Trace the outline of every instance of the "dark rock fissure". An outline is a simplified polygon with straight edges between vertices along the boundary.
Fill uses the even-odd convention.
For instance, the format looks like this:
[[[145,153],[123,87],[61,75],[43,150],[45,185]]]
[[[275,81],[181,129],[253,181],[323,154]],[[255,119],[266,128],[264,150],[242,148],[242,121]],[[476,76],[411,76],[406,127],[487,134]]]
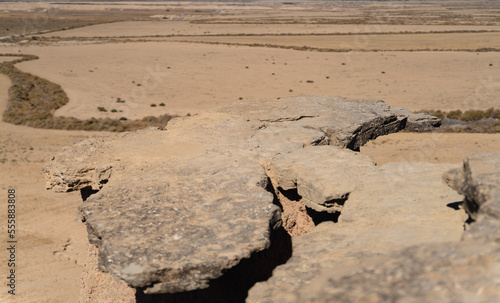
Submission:
[[[92,195],[98,192],[101,189],[95,190],[91,188],[93,187],[89,186],[81,189],[80,188],[80,192],[83,203],[84,202]],[[106,180],[102,180],[98,183],[101,185],[107,184],[108,182],[107,178]]]
[[[81,197],[84,203],[91,195],[92,195],[98,192],[100,190],[96,190],[92,189],[89,185],[89,187],[82,188],[80,191]]]
[[[288,199],[292,201],[300,201],[302,198],[303,197],[299,195],[298,192],[297,188],[294,188],[286,190],[280,187],[278,187],[278,191],[284,196]]]
[[[144,293],[143,289],[137,289],[136,298],[136,303],[187,303],[191,302],[196,303],[226,303],[244,303],[247,296],[249,289],[258,282],[264,281],[270,278],[274,269],[278,266],[287,262],[292,254],[292,244],[290,235],[285,231],[282,226],[271,235],[271,244],[268,249],[252,254],[250,258],[242,260],[240,263],[227,271],[220,277],[210,282],[210,286],[205,289],[169,294],[163,294],[149,295]]]
[[[301,234],[306,233],[319,224],[326,221],[330,221],[337,223],[341,212],[337,211],[332,213],[326,212],[320,212],[304,205],[302,205],[302,216],[307,216],[311,219],[305,220],[301,220],[297,217],[301,214],[289,213],[284,205],[288,203],[298,203],[303,204],[302,197],[298,192],[297,188],[292,188],[286,190],[278,186],[276,191],[270,178],[268,178],[268,182],[265,188],[268,192],[272,193],[274,198],[274,204],[278,205],[282,212],[282,221],[286,230],[292,237]],[[343,206],[349,196],[348,194],[344,199],[336,199],[325,202],[325,205],[334,205]],[[301,224],[308,224],[307,221],[311,221],[315,225],[310,227],[305,226],[301,226]],[[301,230],[300,232],[296,232],[296,230]],[[290,225],[290,220],[293,222]]]
[[[317,225],[326,221],[331,221],[335,223],[337,223],[341,212],[327,213],[329,212],[318,212],[312,209],[307,207],[307,214],[310,216],[316,226]]]

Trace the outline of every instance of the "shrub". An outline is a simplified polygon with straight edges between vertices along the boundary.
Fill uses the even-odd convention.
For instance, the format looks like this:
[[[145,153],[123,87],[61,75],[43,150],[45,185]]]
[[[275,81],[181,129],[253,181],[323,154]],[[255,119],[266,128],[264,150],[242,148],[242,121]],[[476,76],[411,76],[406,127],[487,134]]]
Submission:
[[[481,119],[485,116],[484,115],[483,111],[479,110],[468,110],[464,112],[462,118],[463,121],[476,121]]]
[[[111,112],[114,113],[118,112],[116,109],[112,109]]]
[[[156,107],[157,105],[153,103],[154,104],[149,105],[152,107]]]
[[[450,119],[462,120],[461,119],[462,117],[462,113],[463,114],[461,110],[454,110],[456,111],[451,111],[446,114],[446,117]]]
[[[165,105],[165,103],[161,103],[158,105],[164,107]]]
[[[98,107],[98,110],[101,112],[107,112],[107,110],[103,107]]]

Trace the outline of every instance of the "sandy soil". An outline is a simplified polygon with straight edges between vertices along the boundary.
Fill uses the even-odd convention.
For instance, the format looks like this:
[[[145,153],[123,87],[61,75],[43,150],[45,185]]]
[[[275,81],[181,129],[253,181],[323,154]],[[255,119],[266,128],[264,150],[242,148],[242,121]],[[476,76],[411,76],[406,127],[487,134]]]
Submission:
[[[24,42],[20,44],[0,44],[0,53],[36,54],[41,59],[17,65],[21,69],[60,84],[70,97],[70,103],[55,114],[81,118],[116,117],[141,118],[148,115],[197,113],[238,100],[301,94],[330,95],[369,99],[382,99],[392,106],[406,107],[411,110],[430,109],[444,110],[500,107],[500,58],[497,52],[317,52],[270,48],[173,42],[145,42],[111,43],[91,37],[147,36],[162,35],[264,34],[275,33],[359,33],[499,30],[499,26],[463,25],[494,22],[499,14],[495,6],[481,13],[485,20],[474,18],[482,8],[464,2],[458,6],[423,3],[370,3],[359,9],[347,3],[318,7],[308,4],[293,7],[254,5],[246,8],[214,3],[182,5],[172,2],[168,6],[171,16],[178,16],[184,11],[193,10],[187,18],[204,22],[195,24],[182,21],[146,21],[113,23],[51,33],[43,36],[54,38],[53,42]],[[41,167],[63,146],[75,143],[88,137],[114,134],[32,129],[0,122],[0,186],[5,195],[8,188],[15,188],[18,194],[19,275],[17,300],[6,296],[5,282],[0,288],[0,302],[77,302],[86,238],[84,225],[76,221],[76,209],[81,200],[79,194],[58,194],[46,191]],[[379,138],[362,148],[362,152],[374,157],[379,164],[395,161],[459,162],[470,153],[500,150],[500,134],[424,134],[400,133]],[[300,20],[362,20],[369,9],[376,15],[393,16],[409,20],[420,14],[421,22],[433,25],[313,24],[284,24],[298,15]],[[381,41],[382,36],[369,36],[372,43],[392,43],[421,45],[425,43],[452,43],[447,40],[431,39],[426,34],[410,35],[390,35],[399,41]],[[498,42],[498,33],[454,33],[453,43],[476,45],[479,39],[491,46]],[[40,4],[0,3],[0,11],[13,10],[39,11],[45,7]],[[58,9],[82,10],[97,9],[104,11],[119,8],[112,3],[104,5],[58,5]],[[321,36],[282,36],[284,43],[310,45]],[[9,80],[0,74],[0,112],[5,108]],[[358,36],[341,36],[343,42],[360,49],[368,45]],[[140,10],[148,5],[157,6],[164,4],[127,3],[121,6]],[[59,41],[53,37],[87,37],[89,41],[67,39]],[[255,42],[263,37],[231,37]],[[6,221],[6,207],[1,207],[0,221]],[[228,10],[226,14],[211,15],[214,9]],[[7,273],[7,263],[1,262],[0,272]],[[459,25],[441,25],[454,19]],[[105,113],[98,111],[98,105],[109,110]],[[1,231],[5,238],[6,226],[2,223]],[[265,24],[250,24],[256,20],[263,20]],[[116,103],[117,97],[127,102]],[[0,62],[12,58],[0,57]]]
[[[392,106],[404,107],[411,110],[432,109],[445,110],[498,107],[500,95],[500,59],[495,52],[476,53],[466,52],[373,52],[333,53],[309,52],[281,49],[216,45],[175,43],[133,43],[14,47],[0,50],[4,52],[21,52],[40,56],[39,60],[17,64],[21,69],[62,85],[70,99],[69,104],[57,111],[57,115],[85,118],[114,117],[141,118],[148,115],[196,113],[223,104],[233,102],[241,98],[246,99],[305,94],[314,95],[339,95],[347,97],[384,100]],[[106,107],[108,113],[100,112],[97,107]],[[116,103],[117,98],[124,99],[126,103]],[[150,107],[162,103],[166,106]]]
[[[236,26],[233,24],[196,24],[186,21],[178,21],[163,20],[159,21],[140,21],[118,22],[106,24],[102,24],[65,31],[60,31],[44,34],[43,37],[112,37],[135,36],[190,35],[223,35],[230,34],[234,35],[241,34],[305,34],[312,33],[316,34],[353,33],[388,33],[411,32],[448,31],[485,31],[500,30],[500,26],[460,26],[442,25],[438,26],[420,25],[356,24],[297,24],[292,26],[289,24],[239,24]]]
[[[77,302],[80,285],[79,277],[81,273],[85,254],[86,232],[84,225],[76,220],[76,210],[81,201],[79,193],[59,194],[46,190],[42,167],[54,154],[64,146],[78,142],[90,136],[109,134],[81,132],[70,132],[54,130],[41,130],[0,122],[0,187],[3,195],[7,196],[7,190],[13,188],[17,194],[17,221],[16,232],[18,237],[17,252],[17,290],[15,298],[7,293],[6,283],[2,283],[0,289],[0,302],[42,302],[47,303],[58,302],[62,303]],[[4,75],[0,75],[0,111],[5,109],[7,93],[10,82]],[[0,210],[1,229],[3,244],[7,239],[7,208],[5,204]],[[0,270],[3,274],[8,272],[7,262],[8,256],[3,249]],[[3,277],[2,282],[7,281]]]
[[[500,48],[500,33],[496,32],[490,32],[486,33],[453,33],[391,34],[363,35],[349,36],[351,35],[325,35],[297,36],[290,35],[284,36],[279,36],[271,35],[255,37],[251,36],[205,37],[166,38],[165,40],[174,40],[193,41],[212,42],[238,44],[265,44],[276,45],[290,47],[300,47],[305,46],[314,48],[333,49],[344,49],[380,51],[401,50],[405,51],[422,50],[474,50],[484,48]]]
[[[450,133],[411,133],[403,132],[381,137],[368,143],[361,148],[361,152],[374,158],[379,165],[390,162],[419,162],[442,163],[460,163],[469,155],[473,153],[483,153],[498,151],[500,150],[500,134],[472,134]]]

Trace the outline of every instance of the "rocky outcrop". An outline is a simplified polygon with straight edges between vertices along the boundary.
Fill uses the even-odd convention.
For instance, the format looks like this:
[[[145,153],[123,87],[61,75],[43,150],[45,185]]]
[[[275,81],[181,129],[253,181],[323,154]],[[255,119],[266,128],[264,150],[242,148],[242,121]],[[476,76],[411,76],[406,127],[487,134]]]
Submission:
[[[341,211],[344,203],[348,199],[350,194],[361,187],[362,179],[375,171],[375,161],[370,157],[348,150],[326,146],[307,147],[288,153],[279,155],[261,161],[276,191],[293,191],[297,193],[308,208],[320,212],[336,213]]]
[[[438,119],[427,114],[426,119],[414,119],[414,114],[400,108],[394,109],[380,100],[356,100],[339,97],[299,96],[301,97],[289,97],[261,102],[239,102],[221,109],[220,112],[232,114],[242,115],[250,120],[273,124],[278,123],[286,125],[288,121],[290,125],[322,131],[328,137],[332,145],[353,150],[357,150],[367,142],[379,136],[395,132],[405,128],[409,118],[412,122],[411,127],[415,128],[419,124],[428,129],[430,125],[439,126]]]
[[[447,172],[443,177],[445,181],[454,189],[465,196],[465,201],[464,205],[468,213],[475,219],[481,214],[488,217],[492,217],[496,219],[500,219],[500,162],[500,152],[489,154],[478,154],[468,157],[464,162],[463,169],[458,169]]]
[[[329,285],[329,279],[342,277],[340,269],[351,263],[355,268],[360,261],[370,257],[386,255],[395,250],[425,243],[459,240],[462,234],[464,221],[463,212],[446,206],[460,200],[461,196],[441,183],[441,174],[454,165],[442,165],[422,163],[389,163],[380,167],[374,167],[369,171],[359,175],[358,188],[350,194],[337,223],[327,222],[322,223],[309,233],[295,238],[293,242],[293,256],[287,263],[275,269],[272,278],[253,287],[249,294],[248,302],[278,302],[272,298],[288,298],[282,302],[317,302],[307,298],[306,294],[314,289],[320,289]],[[338,299],[333,296],[323,302],[333,301]]]
[[[420,132],[431,131],[437,127],[440,127],[442,124],[442,120],[428,114],[424,113],[413,113],[403,108],[393,108],[394,112],[400,117],[406,118],[405,127],[406,130],[414,132]]]
[[[272,269],[290,257],[290,239],[283,233],[279,190],[293,189],[304,206],[302,210],[327,214],[338,213],[347,198],[351,201],[355,193],[367,187],[363,179],[373,175],[373,181],[379,182],[384,171],[376,168],[373,160],[345,148],[356,150],[370,139],[401,130],[405,127],[408,116],[394,111],[380,100],[355,100],[337,97],[303,97],[242,102],[207,113],[172,120],[166,129],[149,129],[105,139],[91,139],[63,150],[45,168],[47,187],[60,192],[80,190],[84,201],[79,212],[88,229],[90,242],[98,248],[99,269],[137,289],[142,301],[147,299],[140,294],[190,293],[243,279],[235,297],[225,297],[227,302],[244,299],[246,290],[254,283],[268,278]],[[450,202],[447,195],[437,200]]]
[[[437,213],[444,210],[444,202],[456,199],[449,191],[440,187],[439,177],[434,168],[445,169],[444,165],[391,163],[380,168],[391,173],[387,176],[397,183],[388,187],[386,182],[377,183],[382,189],[392,187],[394,192],[386,198],[394,202],[369,201],[368,196],[375,197],[373,188],[355,192],[344,209],[337,224],[323,223],[306,235],[294,238],[293,256],[287,263],[275,269],[272,278],[255,286],[250,290],[248,302],[468,302],[498,302],[500,298],[500,252],[499,219],[494,211],[500,202],[498,192],[500,188],[500,153],[473,155],[465,160],[463,168],[455,168],[444,174],[443,179],[465,195],[464,203],[473,203],[476,207],[467,209],[471,214],[475,214],[477,221],[470,224],[460,241],[457,233],[442,243],[446,238],[439,230],[445,231]],[[398,212],[398,216],[377,216],[376,205]],[[433,212],[426,215],[418,212],[427,209],[423,203],[436,203]],[[363,222],[370,225],[361,233],[355,232]],[[418,193],[407,188],[413,183],[421,188]],[[393,228],[381,232],[380,225],[387,227],[393,224]],[[449,203],[450,207],[458,208],[458,203]],[[403,203],[407,198],[415,203]],[[413,216],[406,212],[413,208]]]

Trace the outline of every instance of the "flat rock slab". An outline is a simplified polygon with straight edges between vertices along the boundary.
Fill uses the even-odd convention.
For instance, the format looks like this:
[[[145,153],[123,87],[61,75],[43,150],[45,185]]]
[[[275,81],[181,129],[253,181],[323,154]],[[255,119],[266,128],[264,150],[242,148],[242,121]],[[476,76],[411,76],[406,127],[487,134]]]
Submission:
[[[329,267],[322,268],[317,271],[308,284],[298,288],[290,288],[290,291],[273,297],[257,298],[251,289],[249,302],[318,302],[322,303],[333,302],[373,303],[394,302],[402,303],[433,302],[500,302],[500,246],[493,242],[481,242],[477,243],[455,242],[456,243],[424,244],[397,251],[388,255],[360,258],[355,262],[344,262],[333,269]]]
[[[406,123],[411,116],[412,123],[410,127],[415,128],[418,124],[427,127],[432,124],[436,127],[440,125],[439,120],[431,116],[417,120],[413,119],[413,114],[400,108],[393,109],[381,100],[356,100],[339,97],[305,96],[289,97],[277,99],[270,99],[263,102],[239,102],[220,109],[219,112],[242,115],[253,121],[258,121],[268,123],[277,123],[290,122],[291,125],[320,130],[326,134],[333,145],[359,151],[359,147],[378,136],[395,132],[406,127]]]
[[[99,248],[99,267],[133,287],[142,288],[149,294],[183,292],[205,288],[224,273],[255,253],[266,250],[271,244],[271,236],[281,225],[280,210],[273,202],[274,196],[266,190],[268,178],[259,160],[299,150],[305,147],[330,144],[355,149],[376,136],[398,131],[405,126],[407,116],[392,112],[390,107],[381,101],[354,100],[337,97],[297,97],[240,103],[200,115],[172,120],[166,130],[150,129],[103,139],[91,139],[63,150],[46,167],[47,187],[59,192],[81,190],[84,201],[80,208],[80,213],[88,228],[89,240]]]
[[[278,155],[270,159],[265,159],[261,161],[274,187],[278,190],[296,190],[306,206],[316,211],[332,213],[341,211],[344,203],[351,193],[361,188],[362,180],[368,175],[376,173],[376,165],[373,159],[365,155],[332,146],[315,146],[305,148],[292,152]]]
[[[292,258],[285,264],[276,268],[269,280],[257,284],[250,290],[248,302],[281,302],[273,298],[286,298],[282,302],[305,302],[306,293],[312,289],[319,289],[330,284],[329,279],[339,274],[337,269],[351,262],[355,264],[366,258],[385,255],[402,248],[425,243],[449,241],[458,241],[462,235],[465,218],[463,210],[455,210],[447,205],[462,200],[461,196],[441,182],[442,173],[457,165],[420,163],[408,163],[390,163],[373,169],[358,177],[357,190],[353,191],[345,203],[338,223],[326,222],[320,224],[310,233],[294,238]],[[328,297],[321,302],[336,301],[337,297]],[[308,298],[307,302],[317,302]],[[331,275],[323,274],[330,271]]]

